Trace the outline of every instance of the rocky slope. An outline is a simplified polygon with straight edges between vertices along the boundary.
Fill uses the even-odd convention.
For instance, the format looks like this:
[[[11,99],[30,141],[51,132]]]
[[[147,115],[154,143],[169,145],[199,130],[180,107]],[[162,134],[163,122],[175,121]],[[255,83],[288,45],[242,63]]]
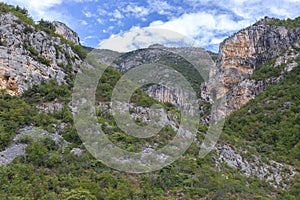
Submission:
[[[65,82],[65,77],[68,75],[66,71],[71,69],[70,73],[75,70],[75,71],[82,61],[80,57],[75,53],[70,44],[65,43],[60,37],[51,36],[44,31],[26,23],[22,23],[17,16],[16,16],[9,13],[0,15],[0,85],[0,89],[5,89],[10,95],[19,95],[30,86],[41,83],[46,80],[55,78],[60,83]],[[55,22],[55,26],[59,29],[55,30],[67,39],[79,44],[78,35],[61,23]]]
[[[51,24],[53,24],[56,30],[55,29],[55,33],[56,33],[63,36],[66,39],[73,42],[74,44],[79,45],[80,45],[80,40],[77,33],[69,28],[66,24],[63,23],[58,21],[55,21]]]

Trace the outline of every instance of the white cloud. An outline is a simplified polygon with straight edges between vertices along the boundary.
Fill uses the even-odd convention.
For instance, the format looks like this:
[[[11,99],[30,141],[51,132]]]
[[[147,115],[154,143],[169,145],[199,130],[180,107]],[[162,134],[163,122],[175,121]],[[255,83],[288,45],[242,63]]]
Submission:
[[[96,36],[92,36],[90,35],[85,37],[80,41],[82,45],[85,45],[86,44],[88,40],[98,38]]]
[[[84,20],[79,20],[80,24],[85,26],[88,25],[88,22]]]
[[[124,9],[123,7],[122,11],[125,13],[128,13],[132,15],[137,18],[143,17],[147,16],[150,12],[149,8],[143,7],[145,6],[140,6],[132,4],[127,5]]]
[[[123,14],[119,11],[121,10],[116,9],[112,11],[106,11],[108,10],[101,7],[98,7],[97,11],[100,16],[109,16],[113,18],[110,18],[110,21],[118,21],[116,20],[124,18]]]
[[[206,0],[202,1],[194,0],[187,0],[189,4],[195,7],[198,12],[190,13],[186,13],[177,18],[173,18],[165,22],[159,21],[153,21],[148,27],[165,29],[175,31],[186,36],[197,40],[200,46],[217,51],[219,43],[224,39],[233,33],[254,23],[265,16],[284,18],[293,18],[300,15],[300,4],[297,4],[300,0],[271,1],[273,2],[257,0],[250,1],[242,0],[230,0],[220,1]],[[202,9],[203,4],[210,5],[212,9],[208,10]]]
[[[119,10],[115,9],[113,13],[112,13],[108,15],[112,16],[117,19],[122,19],[123,17],[123,16]]]
[[[93,2],[98,2],[98,0],[66,0],[69,1],[78,3],[82,3]]]
[[[81,12],[85,15],[85,17],[89,18],[96,17],[98,16],[96,14],[89,11],[85,9]]]
[[[104,16],[108,14],[108,12],[104,9],[99,7],[97,10],[97,11],[100,16]]]
[[[82,25],[86,26],[89,20],[79,19],[74,20],[74,17],[64,11],[64,7],[58,7],[64,3],[78,3],[99,2],[96,4],[90,4],[95,6],[95,8],[82,9],[82,13],[88,18],[92,18],[100,24],[109,26],[103,31],[110,32],[119,28],[124,24],[127,24],[126,17],[134,16],[139,22],[149,20],[149,15],[158,13],[165,16],[170,20],[166,21],[154,21],[148,26],[151,28],[159,28],[173,31],[191,38],[197,40],[202,46],[216,49],[218,45],[219,41],[237,31],[250,25],[265,16],[284,18],[293,18],[300,15],[300,0],[254,0],[250,1],[246,0],[225,0],[221,1],[209,0],[176,0],[181,6],[175,5],[175,0],[149,0],[142,4],[137,1],[132,2],[120,1],[116,6],[111,3],[101,3],[97,0],[3,0],[3,2],[27,8],[31,16],[36,20],[43,18],[47,20],[58,20],[62,21],[71,27],[78,27]],[[111,21],[103,21],[102,16],[109,16]],[[95,9],[99,6],[95,13],[86,9]],[[88,6],[89,4],[79,4]],[[182,16],[177,17],[180,13]],[[115,27],[110,26],[112,23]]]
[[[104,24],[104,21],[102,19],[98,18],[95,20],[100,24]]]
[[[200,46],[207,47],[207,46],[216,44],[217,39],[219,42],[220,35],[225,34],[229,32],[235,31],[246,26],[249,22],[246,20],[242,20],[238,22],[234,21],[229,15],[224,14],[216,15],[210,13],[202,12],[197,13],[185,14],[178,18],[173,19],[167,22],[157,21],[152,22],[149,27],[156,28],[165,29],[177,32],[181,34],[194,39],[198,41]]]
[[[128,33],[117,35],[119,36],[114,35],[106,41],[104,41],[100,44],[100,48],[108,48],[114,50],[123,52],[135,49],[139,47],[146,47],[154,43],[158,43],[166,45],[170,45],[179,44],[183,38],[187,39],[188,38],[192,41],[197,41],[197,45],[217,51],[219,43],[224,39],[226,34],[231,33],[247,26],[251,23],[247,20],[236,21],[228,14],[218,14],[203,12],[186,14],[166,22],[160,21],[154,21],[149,25],[148,29],[142,29],[138,27],[133,27]],[[160,30],[160,33],[153,33],[147,35],[146,33],[149,33],[149,29],[153,31],[153,29]],[[171,37],[169,36],[163,37],[161,33],[166,32],[170,35],[175,35],[178,37]]]
[[[149,9],[153,12],[157,12],[158,14],[165,15],[170,15],[172,10],[175,10],[176,8],[168,3],[167,1],[159,0],[147,0],[148,6],[149,4]]]
[[[162,44],[166,46],[194,46],[194,41],[176,32],[164,29],[150,28],[145,28],[133,27],[129,32],[118,34],[120,35],[112,35],[109,39],[105,40],[100,43],[99,48],[104,49],[110,49],[116,51],[122,52],[126,52],[141,48],[145,48],[153,44],[158,44],[156,43]]]
[[[94,36],[87,36],[83,38],[85,39],[84,40],[90,39],[94,39],[98,37]]]
[[[155,10],[170,10],[174,9],[174,7],[170,5],[167,1],[159,0],[147,0],[148,3],[151,9],[152,7]]]
[[[286,18],[292,18],[300,14],[300,3],[299,5],[300,0],[271,0],[273,1],[267,0],[264,1],[260,0],[250,0],[252,1],[244,0],[225,0],[221,1],[207,0],[202,1],[192,0],[186,0],[192,5],[193,5],[199,9],[205,4],[210,5],[218,9],[222,9],[226,11],[231,12],[243,18],[250,19],[253,21],[257,20],[265,16],[277,17]]]
[[[30,10],[30,14],[31,14],[33,18],[37,20],[41,18],[49,19],[54,18],[49,14],[48,13],[50,8],[54,6],[59,5],[64,1],[62,0],[43,0],[45,1],[39,0],[4,0],[3,2],[10,4],[17,5],[24,7]],[[52,15],[54,12],[55,11],[52,11]],[[57,12],[56,14],[58,14]]]

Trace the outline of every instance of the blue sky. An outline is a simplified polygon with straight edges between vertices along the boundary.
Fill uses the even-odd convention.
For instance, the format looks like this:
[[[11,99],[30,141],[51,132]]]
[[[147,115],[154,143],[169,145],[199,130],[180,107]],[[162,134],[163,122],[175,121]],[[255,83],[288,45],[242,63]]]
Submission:
[[[50,21],[57,20],[65,23],[79,34],[82,44],[86,46],[97,47],[103,45],[107,39],[116,37],[118,35],[125,37],[127,32],[134,31],[144,28],[153,28],[173,31],[194,41],[196,41],[197,45],[216,52],[221,41],[235,32],[252,24],[265,16],[275,17],[283,19],[288,18],[294,18],[300,15],[300,0],[264,0],[266,1],[254,0],[250,1],[244,0],[225,0],[221,1],[213,0],[142,0],[138,1],[128,0],[56,0],[4,0],[3,2],[15,5],[19,5],[26,8],[34,19],[38,20],[42,18]],[[119,51],[133,50],[135,47],[128,45]],[[157,43],[164,43],[162,37]],[[110,47],[106,45],[105,48]]]

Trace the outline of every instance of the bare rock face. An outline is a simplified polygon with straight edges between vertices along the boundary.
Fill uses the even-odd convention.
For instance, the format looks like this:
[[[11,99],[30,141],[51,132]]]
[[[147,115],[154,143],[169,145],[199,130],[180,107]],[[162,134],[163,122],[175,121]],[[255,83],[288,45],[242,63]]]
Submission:
[[[285,50],[298,40],[300,36],[300,29],[297,31],[290,30],[284,27],[273,26],[266,24],[273,19],[265,18],[265,19],[250,27],[239,32],[233,36],[227,39],[221,43],[220,48],[219,54],[217,62],[217,67],[224,71],[224,82],[227,88],[229,89],[235,84],[249,77],[253,72],[258,65],[262,64],[266,60],[274,58],[278,56]]]
[[[218,57],[216,63],[217,70],[211,75],[209,82],[202,85],[202,99],[208,99],[213,93],[213,88],[219,97],[227,93],[227,99],[228,105],[227,112],[228,114],[238,109],[261,92],[265,90],[266,86],[271,84],[278,83],[281,77],[273,77],[264,81],[259,81],[249,80],[250,77],[259,65],[263,64],[265,61],[279,57],[276,61],[275,66],[287,63],[287,61],[299,56],[295,54],[293,58],[287,55],[293,52],[293,46],[299,46],[300,28],[292,30],[282,26],[275,26],[267,24],[274,19],[266,18],[253,25],[235,34],[222,42],[220,46]],[[214,87],[210,87],[209,85],[215,86],[218,81],[222,80],[225,90],[219,90]],[[290,66],[290,68],[284,71],[290,71],[294,66]]]
[[[72,66],[73,70],[75,71],[82,61],[78,55],[72,51],[70,45],[63,43],[59,37],[52,37],[42,31],[36,29],[31,25],[20,23],[17,17],[9,13],[8,14],[0,15],[0,89],[5,89],[11,95],[19,95],[31,85],[38,84],[46,80],[55,78],[60,83],[66,82],[64,79],[67,74],[65,70],[66,66],[68,65]]]
[[[75,32],[71,29],[65,24],[61,22],[57,21],[54,21],[53,24],[54,25],[56,29],[56,33],[61,35],[66,39],[73,42],[77,45],[80,45],[80,40],[77,33]]]
[[[265,80],[259,80],[261,81],[247,79],[243,80],[236,85],[232,87],[230,91],[227,94],[227,109],[228,113],[232,113],[231,112],[239,109],[244,105],[250,100],[255,98],[257,95],[266,90],[267,86],[279,83],[282,78],[283,78],[283,74],[288,72],[290,71],[298,65],[294,60],[298,57],[300,57],[300,53],[293,53],[293,49],[289,49],[284,55],[277,57],[277,58],[273,67],[278,67],[283,64],[286,64],[286,66],[278,77],[271,77]]]
[[[165,87],[160,85],[154,85],[156,86],[151,86],[147,88],[146,93],[150,96],[157,99],[162,102],[168,102],[173,104],[178,107],[179,107],[184,104],[184,102],[188,100],[188,93],[185,93],[185,91],[181,89],[176,87],[170,88]]]
[[[286,188],[289,186],[283,181],[297,175],[298,173],[295,167],[286,164],[275,162],[277,161],[269,160],[268,162],[264,162],[261,157],[256,155],[252,154],[246,158],[247,151],[238,152],[230,146],[218,144],[214,149],[218,155],[214,155],[213,158],[216,163],[216,165],[221,171],[222,167],[221,163],[224,162],[230,167],[235,169],[246,176],[246,177],[255,176],[262,180],[266,179],[265,180],[276,188],[280,187],[281,188]]]

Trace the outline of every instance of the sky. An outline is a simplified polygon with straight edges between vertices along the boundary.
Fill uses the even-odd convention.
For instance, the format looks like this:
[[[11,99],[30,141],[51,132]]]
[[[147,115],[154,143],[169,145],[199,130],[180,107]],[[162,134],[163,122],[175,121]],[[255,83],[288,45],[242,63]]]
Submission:
[[[293,18],[300,16],[300,0],[204,0],[142,0],[138,1],[128,0],[4,0],[3,2],[14,5],[18,5],[27,9],[31,17],[37,21],[41,19],[52,21],[57,20],[65,23],[79,34],[81,45],[99,48],[108,48],[120,51],[128,51],[147,46],[152,43],[166,44],[170,46],[183,46],[190,43],[186,43],[181,41],[192,41],[193,45],[217,52],[220,44],[223,40],[239,30],[249,26],[265,16],[274,17],[282,19]],[[169,37],[175,38],[171,44]]]

